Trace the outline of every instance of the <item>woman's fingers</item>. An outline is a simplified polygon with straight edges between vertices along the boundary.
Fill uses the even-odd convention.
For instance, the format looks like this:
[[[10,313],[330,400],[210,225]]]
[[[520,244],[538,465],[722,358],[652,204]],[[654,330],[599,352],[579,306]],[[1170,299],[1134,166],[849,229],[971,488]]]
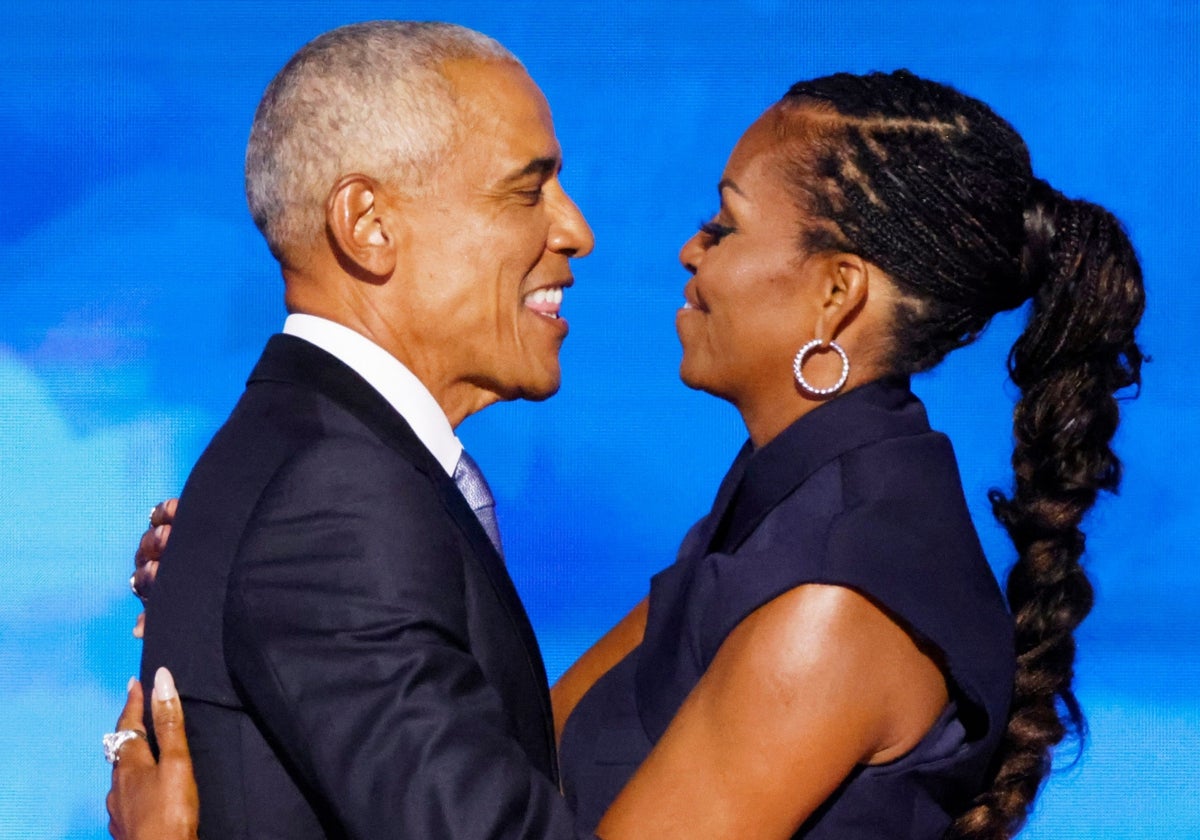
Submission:
[[[174,499],[156,505],[151,515],[151,525],[141,536],[135,555],[135,568],[131,583],[134,592],[145,602],[149,597],[158,571],[159,561],[169,539],[176,506]]]
[[[145,727],[143,721],[143,692],[138,680],[131,678],[128,684],[127,699],[117,722],[117,731],[130,730],[142,733],[142,737],[128,739],[121,745],[117,754],[117,762],[113,765],[114,785],[121,770],[154,765],[154,759],[145,736]]]
[[[163,827],[154,837],[166,840],[193,840],[196,836],[199,817],[199,799],[185,733],[182,707],[171,673],[165,668],[159,668],[155,676],[155,684],[151,699],[152,713],[159,752],[157,803]]]
[[[156,764],[144,739],[133,738],[121,747],[120,759],[113,769],[112,785],[106,801],[110,817],[109,832],[117,840],[196,840],[199,815],[199,803],[185,734],[182,706],[171,674],[161,667],[155,675],[155,684],[151,696],[151,711],[161,758]],[[118,728],[142,730],[143,691],[137,680],[131,680],[126,704],[118,721]]]
[[[135,566],[139,570],[148,564],[157,562],[160,557],[169,537],[171,526],[166,524],[149,527],[141,536],[135,555]]]
[[[182,765],[190,775],[191,767],[190,754],[184,730],[184,723],[182,707],[173,678],[168,669],[160,667],[155,674],[155,682],[151,700],[151,706],[156,739],[159,747],[160,763],[165,767],[169,763]]]
[[[135,555],[135,569],[130,581],[131,588],[143,603],[147,602],[153,587],[159,567],[159,560],[168,542],[174,517],[177,509],[178,500],[173,498],[160,503],[153,508],[150,515],[150,526],[141,536]],[[144,637],[145,617],[144,611],[138,618],[132,632],[134,637],[140,639]]]
[[[109,832],[117,840],[124,840],[125,836],[116,818],[122,789],[130,784],[133,778],[154,766],[154,760],[145,737],[128,739],[120,746],[116,761],[113,765],[110,790],[106,798],[106,804],[110,817]],[[126,702],[119,716],[116,727],[117,731],[132,730],[144,733],[143,718],[143,692],[138,680],[131,678],[128,684]]]
[[[169,524],[173,521],[177,507],[178,502],[178,498],[172,498],[159,503],[153,508],[150,517],[150,523],[152,528],[160,525]]]
[[[135,678],[131,678],[127,687],[127,699],[118,719],[116,727],[118,731],[127,729],[141,731],[145,731],[142,724],[144,699],[140,682]]]

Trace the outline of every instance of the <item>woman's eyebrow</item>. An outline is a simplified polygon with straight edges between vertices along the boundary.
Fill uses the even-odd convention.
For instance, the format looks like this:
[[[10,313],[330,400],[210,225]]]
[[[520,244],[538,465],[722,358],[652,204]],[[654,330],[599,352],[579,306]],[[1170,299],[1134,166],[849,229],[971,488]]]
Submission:
[[[746,196],[731,178],[723,178],[718,184],[718,194],[722,193],[725,189],[729,189],[738,195],[744,197]]]

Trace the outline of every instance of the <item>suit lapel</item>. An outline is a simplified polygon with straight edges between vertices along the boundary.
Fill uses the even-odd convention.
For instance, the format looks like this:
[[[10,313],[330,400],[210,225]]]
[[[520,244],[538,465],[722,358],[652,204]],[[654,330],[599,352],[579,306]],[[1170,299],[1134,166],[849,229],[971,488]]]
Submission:
[[[554,754],[553,725],[547,690],[547,676],[538,645],[526,612],[501,558],[475,515],[450,477],[391,404],[350,367],[329,353],[300,338],[282,334],[271,337],[247,384],[259,381],[285,382],[314,388],[347,410],[367,426],[387,445],[395,450],[427,476],[437,491],[444,506],[469,542],[472,556],[482,566],[525,649],[530,670],[538,688],[537,692],[549,739],[550,755]]]
[[[714,545],[719,545],[723,540],[723,534],[727,531],[729,522],[728,512],[736,497],[746,471],[747,464],[753,454],[753,448],[748,440],[741,448],[719,486],[712,508],[706,517],[699,536],[699,545],[706,548],[705,553],[712,551]]]
[[[346,409],[371,429],[388,445],[400,453],[423,473],[444,472],[436,460],[394,408],[353,369],[329,353],[302,339],[293,336],[280,334],[271,337],[258,363],[252,371],[247,384],[263,381],[269,381],[300,385],[315,389]]]

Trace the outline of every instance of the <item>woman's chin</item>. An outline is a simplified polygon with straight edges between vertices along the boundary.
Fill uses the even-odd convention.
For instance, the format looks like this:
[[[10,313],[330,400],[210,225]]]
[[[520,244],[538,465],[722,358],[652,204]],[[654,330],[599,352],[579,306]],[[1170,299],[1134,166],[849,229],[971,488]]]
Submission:
[[[711,371],[698,365],[689,365],[686,355],[680,366],[679,376],[682,383],[691,389],[704,392],[719,399],[730,401],[730,396],[715,382]]]
[[[698,366],[691,362],[685,353],[680,365],[679,376],[684,385],[695,390],[707,390],[704,385],[703,370],[697,370]]]

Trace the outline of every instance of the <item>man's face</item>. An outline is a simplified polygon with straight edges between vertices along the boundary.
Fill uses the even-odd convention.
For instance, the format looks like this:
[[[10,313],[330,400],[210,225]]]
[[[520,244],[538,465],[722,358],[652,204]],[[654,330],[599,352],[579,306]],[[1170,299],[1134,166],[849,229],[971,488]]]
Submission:
[[[556,392],[561,381],[558,354],[568,323],[558,315],[564,289],[573,283],[569,259],[587,255],[594,244],[590,228],[557,179],[562,160],[548,105],[539,89],[519,66],[505,63],[462,61],[445,68],[466,116],[466,131],[420,197],[406,204],[408,238],[402,245],[395,281],[413,284],[405,293],[412,335],[417,339],[407,350],[406,360],[435,395],[457,405],[468,394],[466,414],[498,398],[542,400]]]

